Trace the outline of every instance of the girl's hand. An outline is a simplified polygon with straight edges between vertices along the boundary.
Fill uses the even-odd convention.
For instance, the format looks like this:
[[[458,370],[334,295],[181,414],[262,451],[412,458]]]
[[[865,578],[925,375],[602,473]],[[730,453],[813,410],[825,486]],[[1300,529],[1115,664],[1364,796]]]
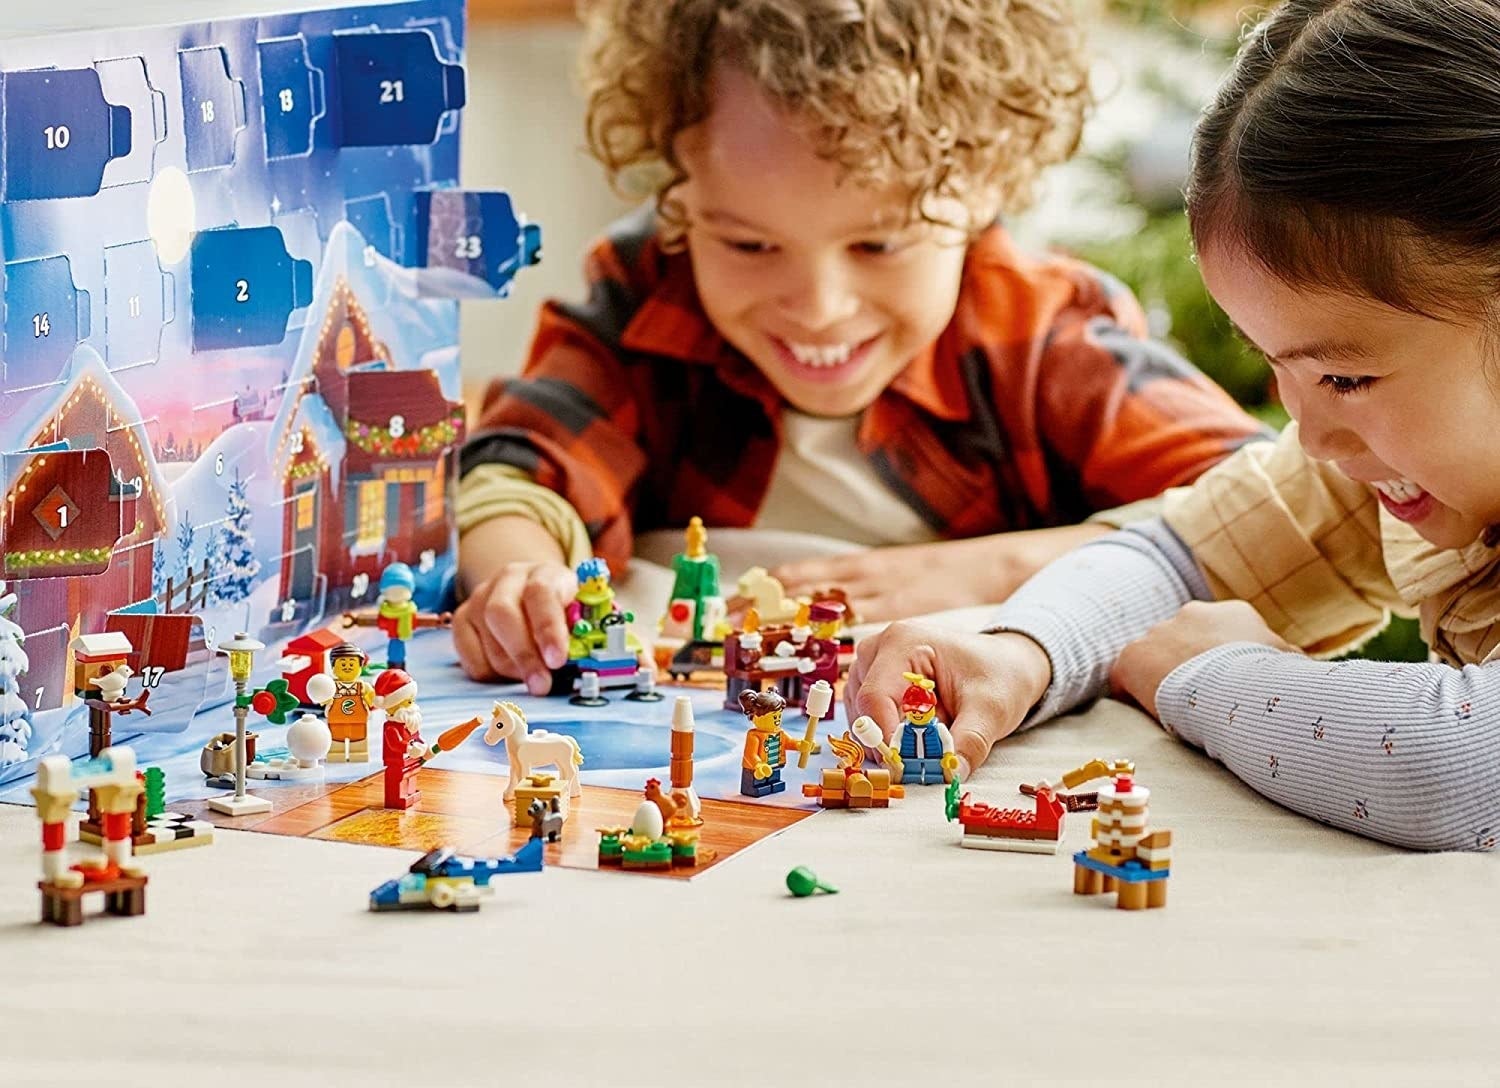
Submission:
[[[1113,693],[1130,697],[1149,714],[1156,717],[1156,692],[1166,676],[1183,663],[1213,648],[1233,642],[1256,642],[1288,652],[1300,652],[1268,627],[1258,612],[1245,601],[1202,602],[1192,600],[1172,618],[1156,625],[1143,636],[1124,647],[1111,672],[1110,680]]]
[[[958,774],[964,778],[986,759],[994,743],[1014,731],[1051,682],[1051,662],[1040,646],[1023,635],[962,632],[917,621],[898,622],[859,643],[844,692],[849,720],[868,714],[880,727],[888,740],[895,736],[903,721],[898,702],[907,685],[903,672],[921,673],[934,679],[939,715],[950,726],[958,759]]]

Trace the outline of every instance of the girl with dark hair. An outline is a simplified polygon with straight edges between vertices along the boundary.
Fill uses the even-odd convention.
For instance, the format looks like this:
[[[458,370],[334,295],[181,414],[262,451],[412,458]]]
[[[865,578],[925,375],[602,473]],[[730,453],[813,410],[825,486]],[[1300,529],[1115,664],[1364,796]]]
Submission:
[[[964,763],[982,762],[995,739],[1113,690],[1132,699],[1268,797],[1307,816],[1384,841],[1424,849],[1493,849],[1500,813],[1500,472],[1486,458],[1500,429],[1500,18],[1496,0],[1290,0],[1253,31],[1197,129],[1187,203],[1204,282],[1244,335],[1269,357],[1293,422],[1275,445],[1248,446],[1190,486],[1167,492],[1162,515],[1090,544],[1046,568],[1004,605],[982,640],[907,622],[861,645],[849,686],[851,713],[869,713],[891,728],[904,671],[933,674]],[[1424,664],[1316,660],[1350,648],[1381,629],[1392,612],[1417,614],[1434,659]]]

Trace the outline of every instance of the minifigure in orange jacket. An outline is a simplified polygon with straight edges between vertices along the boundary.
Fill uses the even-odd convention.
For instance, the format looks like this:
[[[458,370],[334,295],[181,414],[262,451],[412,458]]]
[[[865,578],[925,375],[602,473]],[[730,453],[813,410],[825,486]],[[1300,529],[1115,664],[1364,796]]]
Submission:
[[[739,695],[740,707],[750,722],[742,758],[741,793],[746,796],[759,797],[784,791],[787,786],[780,778],[789,748],[801,753],[812,746],[789,735],[781,726],[786,700],[776,691],[763,692],[748,690]]]

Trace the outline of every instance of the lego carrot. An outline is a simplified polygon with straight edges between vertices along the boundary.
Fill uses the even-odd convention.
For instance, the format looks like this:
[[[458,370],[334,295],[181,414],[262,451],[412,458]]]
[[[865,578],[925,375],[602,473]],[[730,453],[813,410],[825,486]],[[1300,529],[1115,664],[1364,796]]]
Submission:
[[[423,764],[442,752],[449,751],[461,744],[477,729],[481,722],[480,717],[475,717],[444,731],[421,759]]]

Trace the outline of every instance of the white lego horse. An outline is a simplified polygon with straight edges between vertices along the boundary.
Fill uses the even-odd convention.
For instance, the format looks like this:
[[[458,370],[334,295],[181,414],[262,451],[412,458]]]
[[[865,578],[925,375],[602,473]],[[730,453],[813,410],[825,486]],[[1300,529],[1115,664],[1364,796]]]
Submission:
[[[513,799],[517,787],[537,767],[554,765],[570,796],[577,797],[582,794],[577,768],[583,764],[583,756],[576,741],[572,737],[543,730],[530,731],[526,717],[519,706],[510,702],[496,701],[483,738],[486,745],[494,746],[503,740],[506,744],[510,778],[503,796],[507,803]]]

